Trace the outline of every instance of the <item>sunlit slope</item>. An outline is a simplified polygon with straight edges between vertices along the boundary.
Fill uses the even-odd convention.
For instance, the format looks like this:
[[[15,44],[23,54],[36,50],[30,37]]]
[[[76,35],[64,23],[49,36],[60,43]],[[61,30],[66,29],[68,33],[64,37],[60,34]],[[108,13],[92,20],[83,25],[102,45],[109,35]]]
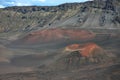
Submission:
[[[68,3],[56,6],[38,6],[24,7],[20,7],[14,6],[16,7],[10,7],[2,9],[0,9],[0,32],[27,32],[33,30],[49,27],[65,27],[69,28],[70,27],[87,28],[96,28],[113,29],[119,29],[120,19],[120,15],[119,17],[120,11],[120,7],[119,1],[115,0],[110,0],[102,1],[96,0],[94,1],[90,1],[83,3]]]

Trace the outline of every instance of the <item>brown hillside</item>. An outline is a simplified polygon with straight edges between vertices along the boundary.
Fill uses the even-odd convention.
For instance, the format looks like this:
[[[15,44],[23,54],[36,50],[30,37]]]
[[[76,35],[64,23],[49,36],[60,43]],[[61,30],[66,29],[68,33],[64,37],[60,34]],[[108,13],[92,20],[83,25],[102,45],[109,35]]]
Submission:
[[[26,36],[19,41],[25,44],[31,44],[42,43],[51,42],[58,41],[56,42],[61,41],[68,41],[77,40],[75,41],[79,40],[84,41],[82,40],[86,41],[84,40],[90,40],[94,38],[95,36],[95,34],[89,31],[78,29],[65,29],[55,28],[51,28],[49,29],[41,30],[34,32],[31,33]]]

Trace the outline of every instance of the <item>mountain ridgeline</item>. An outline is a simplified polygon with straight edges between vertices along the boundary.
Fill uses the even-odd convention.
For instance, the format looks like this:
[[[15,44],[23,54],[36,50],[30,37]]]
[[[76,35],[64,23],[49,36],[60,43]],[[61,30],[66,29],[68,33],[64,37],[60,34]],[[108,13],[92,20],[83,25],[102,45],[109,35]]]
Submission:
[[[2,8],[0,10],[0,32],[6,33],[7,32],[27,32],[39,29],[55,27],[71,28],[75,28],[94,29],[98,28],[101,29],[120,29],[120,1],[118,0],[96,0],[92,1],[88,1],[83,3],[67,3],[56,6],[26,6],[18,7],[18,6]]]

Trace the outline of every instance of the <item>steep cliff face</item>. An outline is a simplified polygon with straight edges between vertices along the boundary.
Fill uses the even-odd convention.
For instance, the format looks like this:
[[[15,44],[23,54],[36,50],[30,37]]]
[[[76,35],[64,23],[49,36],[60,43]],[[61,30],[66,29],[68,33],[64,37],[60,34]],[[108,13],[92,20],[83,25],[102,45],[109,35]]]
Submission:
[[[56,6],[41,6],[21,7],[9,7],[2,9],[0,9],[0,32],[11,32],[9,31],[16,32],[27,32],[33,30],[49,27],[65,27],[70,28],[68,27],[86,28],[104,28],[109,29],[113,28],[115,29],[119,29],[120,23],[120,4],[119,0],[93,0],[95,1],[90,1],[83,3],[68,3]]]

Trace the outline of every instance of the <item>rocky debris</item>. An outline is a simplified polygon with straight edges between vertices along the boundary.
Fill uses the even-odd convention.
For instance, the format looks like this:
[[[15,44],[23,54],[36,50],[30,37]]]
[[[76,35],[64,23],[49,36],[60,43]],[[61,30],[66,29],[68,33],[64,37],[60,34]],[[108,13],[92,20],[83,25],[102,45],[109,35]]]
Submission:
[[[120,13],[120,4],[119,0],[96,0],[92,1],[88,1],[83,3],[67,3],[56,6],[27,6],[19,7],[17,6],[0,9],[0,19],[1,17],[0,23],[0,27],[8,28],[10,28],[6,30],[9,32],[28,32],[39,29],[49,27],[69,27],[86,28],[96,28],[113,29],[119,29],[120,19],[119,21]]]

